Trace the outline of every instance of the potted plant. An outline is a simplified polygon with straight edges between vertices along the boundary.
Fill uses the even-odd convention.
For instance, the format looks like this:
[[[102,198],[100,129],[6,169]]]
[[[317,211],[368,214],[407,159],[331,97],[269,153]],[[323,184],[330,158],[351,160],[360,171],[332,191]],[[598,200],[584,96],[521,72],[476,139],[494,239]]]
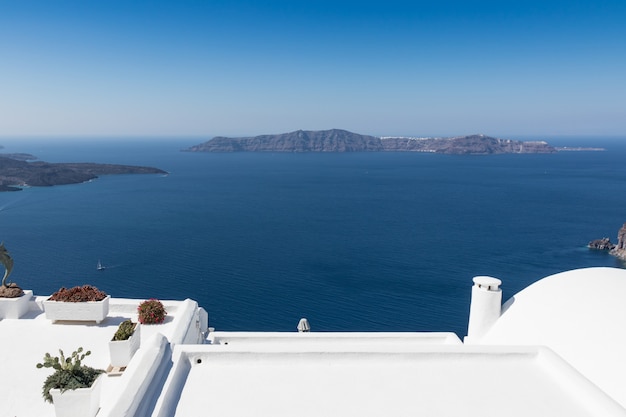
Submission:
[[[144,324],[160,324],[164,322],[167,312],[162,304],[159,300],[155,299],[150,299],[142,302],[138,307],[138,319],[139,323]]]
[[[90,350],[83,353],[83,347],[79,348],[66,358],[62,350],[58,350],[61,356],[53,357],[48,353],[45,354],[43,362],[36,364],[37,368],[54,368],[54,373],[48,376],[44,382],[42,394],[45,400],[54,404],[57,417],[94,417],[99,409],[101,385],[101,375],[104,371],[100,369],[95,369],[82,364],[83,359],[91,354]]]
[[[0,243],[0,261],[6,270],[0,286],[0,319],[18,319],[28,311],[29,307],[29,302],[33,294],[32,290],[23,291],[16,283],[8,283],[7,281],[13,267],[13,260],[9,254],[3,243]]]
[[[138,349],[140,345],[140,328],[139,323],[134,323],[129,319],[124,321],[118,326],[117,330],[109,344],[109,348],[111,364],[112,367],[126,367],[135,353]]]
[[[43,302],[45,312],[47,318],[53,321],[63,320],[84,321],[94,321],[99,324],[107,315],[109,310],[109,295],[95,287],[90,285],[83,285],[74,287],[69,289],[62,287]]]

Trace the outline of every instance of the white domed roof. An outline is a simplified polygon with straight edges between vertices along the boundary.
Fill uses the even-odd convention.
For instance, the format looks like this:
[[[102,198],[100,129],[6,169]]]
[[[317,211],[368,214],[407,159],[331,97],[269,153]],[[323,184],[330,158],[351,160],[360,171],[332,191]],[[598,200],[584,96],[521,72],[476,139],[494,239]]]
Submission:
[[[626,270],[614,268],[587,268],[564,272],[547,277],[522,290],[503,305],[501,316],[481,340],[479,344],[522,345],[545,345],[553,350],[621,404],[626,407],[626,359]]]

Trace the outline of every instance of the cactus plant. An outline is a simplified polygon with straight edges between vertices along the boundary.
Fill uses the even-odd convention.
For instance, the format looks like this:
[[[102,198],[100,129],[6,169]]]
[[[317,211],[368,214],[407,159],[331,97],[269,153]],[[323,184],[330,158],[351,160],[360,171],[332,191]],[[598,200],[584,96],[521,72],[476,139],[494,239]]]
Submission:
[[[83,359],[91,354],[90,350],[83,353],[83,348],[80,347],[66,358],[62,350],[59,350],[60,355],[54,357],[47,353],[45,354],[43,362],[36,365],[37,368],[52,368],[56,371],[47,377],[43,385],[43,389],[42,393],[45,400],[52,403],[53,399],[50,390],[55,388],[64,391],[90,387],[97,378],[105,370],[95,369],[82,364]]]

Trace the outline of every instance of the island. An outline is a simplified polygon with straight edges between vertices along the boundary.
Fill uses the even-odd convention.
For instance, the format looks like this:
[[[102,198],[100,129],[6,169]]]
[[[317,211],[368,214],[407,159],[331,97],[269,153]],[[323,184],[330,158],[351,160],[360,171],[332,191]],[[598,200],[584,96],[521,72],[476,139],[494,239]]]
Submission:
[[[167,174],[167,172],[160,169],[149,167],[109,164],[87,163],[51,163],[40,161],[28,162],[36,157],[19,153],[17,159],[5,154],[0,156],[0,191],[18,191],[25,186],[49,186],[82,183],[96,178],[101,175],[124,174]]]
[[[215,137],[210,140],[183,150],[189,152],[423,152],[447,154],[463,154],[480,155],[513,153],[518,154],[557,153],[556,149],[544,141],[531,141],[527,142],[508,139],[502,139],[479,134],[465,136],[441,138],[387,137],[379,137],[359,134],[339,129],[312,131],[299,130],[287,133],[234,138],[219,136]]]

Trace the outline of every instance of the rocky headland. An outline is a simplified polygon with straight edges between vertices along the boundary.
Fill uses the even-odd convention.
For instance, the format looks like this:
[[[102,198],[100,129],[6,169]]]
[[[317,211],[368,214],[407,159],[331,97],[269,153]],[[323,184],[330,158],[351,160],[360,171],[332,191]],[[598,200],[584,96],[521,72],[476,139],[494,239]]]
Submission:
[[[607,250],[609,251],[615,248],[616,245],[612,243],[608,237],[603,237],[605,238],[597,239],[593,240],[588,243],[588,248],[598,250]]]
[[[618,241],[614,248],[610,249],[610,254],[614,255],[622,260],[626,261],[626,222],[618,232]]]
[[[626,223],[619,229],[617,239],[617,244],[612,243],[608,237],[593,240],[588,243],[588,247],[591,249],[608,251],[612,255],[616,256],[622,260],[626,261]]]
[[[22,156],[17,159],[4,155],[0,156],[0,191],[18,191],[25,186],[49,186],[82,183],[96,178],[101,175],[128,174],[167,174],[167,172],[157,168],[125,165],[89,163],[49,163],[41,161],[30,162],[27,160],[37,159],[31,155],[18,154]]]
[[[219,136],[200,144],[191,147],[183,150],[190,152],[385,152],[424,152],[448,154],[471,154],[475,155],[517,153],[556,153],[557,149],[542,141],[526,142],[507,139],[502,139],[481,135],[474,135],[444,138],[377,137],[359,134],[339,129],[317,131],[308,131],[300,130],[288,133],[235,138]]]

